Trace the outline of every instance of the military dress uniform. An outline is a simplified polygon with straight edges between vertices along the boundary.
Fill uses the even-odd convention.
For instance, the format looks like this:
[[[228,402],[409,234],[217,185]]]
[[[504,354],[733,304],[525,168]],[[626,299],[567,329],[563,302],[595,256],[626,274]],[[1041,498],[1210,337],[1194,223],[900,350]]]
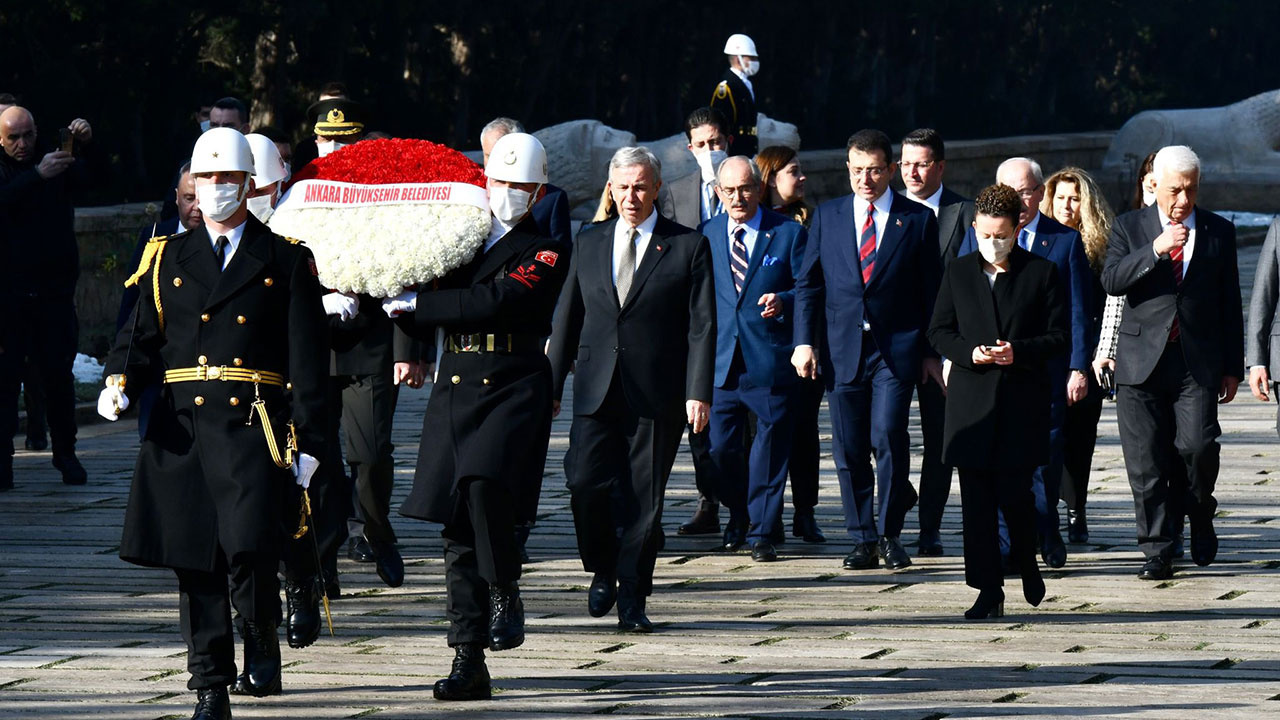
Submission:
[[[730,131],[733,136],[728,155],[754,157],[758,150],[757,125],[757,112],[753,92],[731,68],[725,71],[724,79],[715,87],[709,106],[723,114],[730,121]]]
[[[107,360],[107,373],[126,378],[125,393],[133,402],[147,388],[160,387],[141,445],[126,511],[119,555],[130,563],[175,569],[179,581],[182,635],[187,642],[191,689],[225,687],[236,679],[230,602],[253,628],[274,634],[279,614],[278,561],[286,534],[294,530],[283,523],[285,503],[297,503],[297,489],[289,470],[273,459],[272,446],[284,456],[291,420],[298,452],[324,457],[326,333],[314,261],[309,250],[276,236],[250,214],[237,247],[222,270],[206,227],[152,241],[132,282],[139,284],[141,296]],[[268,440],[262,414],[250,412],[262,408],[274,431]]]
[[[534,428],[552,411],[552,379],[542,339],[551,333],[551,317],[569,265],[558,242],[540,235],[529,216],[468,264],[451,272],[417,295],[416,310],[397,319],[408,334],[429,341],[439,327],[445,338],[438,373],[423,420],[423,433],[413,487],[399,511],[404,515],[443,523],[450,646],[490,644],[489,587],[510,585],[520,577],[521,563],[513,532],[523,485],[531,481],[528,465],[541,454]]]

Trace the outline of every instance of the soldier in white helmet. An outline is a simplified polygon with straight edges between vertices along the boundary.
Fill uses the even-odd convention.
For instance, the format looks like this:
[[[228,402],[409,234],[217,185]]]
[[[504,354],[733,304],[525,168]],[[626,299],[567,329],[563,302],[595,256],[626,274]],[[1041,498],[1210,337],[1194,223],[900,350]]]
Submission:
[[[264,223],[268,222],[283,192],[285,182],[290,176],[289,170],[280,153],[278,146],[267,136],[254,133],[245,136],[250,145],[254,161],[254,169],[253,177],[254,189],[248,199],[248,206],[251,213]]]
[[[754,40],[743,34],[733,34],[728,39],[724,48],[729,64],[722,81],[716,86],[709,106],[719,111],[730,121],[732,140],[728,154],[741,156],[754,157],[758,150],[757,127],[757,114],[754,87],[751,80],[758,72],[760,64]]]
[[[530,211],[548,181],[545,149],[531,134],[509,133],[494,143],[486,166],[492,229],[482,250],[467,264],[423,288],[383,301],[383,307],[407,333],[425,340],[436,338],[442,350],[438,376],[423,419],[425,432],[450,441],[421,443],[413,488],[400,510],[403,515],[443,523],[447,591],[448,643],[457,651],[451,674],[434,685],[435,698],[446,700],[488,699],[491,694],[490,677],[484,662],[484,647],[497,651],[517,647],[524,642],[524,614],[517,583],[522,569],[514,529],[525,484],[532,481],[528,466],[542,456],[538,433],[530,431],[552,413],[551,374],[542,339],[551,334],[551,319],[569,263],[560,244],[539,232]]]
[[[139,286],[140,297],[108,357],[106,385],[99,398],[98,413],[114,421],[148,388],[159,388],[142,441],[125,517],[119,556],[132,563],[175,569],[180,592],[181,629],[188,648],[189,688],[199,692],[193,720],[221,720],[231,717],[227,688],[236,678],[232,606],[245,621],[246,690],[257,696],[280,691],[280,655],[277,634],[279,587],[276,572],[282,545],[293,529],[281,522],[284,506],[298,507],[298,486],[306,488],[324,450],[327,337],[314,261],[309,249],[275,235],[250,213],[246,200],[253,191],[254,167],[248,140],[235,129],[215,127],[199,137],[190,164],[203,222],[194,229],[148,242],[140,266],[125,284]]]

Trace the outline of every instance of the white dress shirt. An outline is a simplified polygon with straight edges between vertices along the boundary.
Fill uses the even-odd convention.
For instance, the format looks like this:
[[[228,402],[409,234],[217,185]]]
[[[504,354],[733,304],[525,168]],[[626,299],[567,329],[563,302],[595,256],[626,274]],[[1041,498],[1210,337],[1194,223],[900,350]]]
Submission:
[[[228,241],[228,246],[224,258],[223,264],[221,269],[224,270],[229,264],[238,247],[242,238],[245,226],[247,222],[247,217],[246,221],[226,232],[221,233],[206,225],[206,229],[209,235],[212,251],[216,252],[217,240],[220,237],[226,237]]]
[[[1194,251],[1196,238],[1196,221],[1195,210],[1193,209],[1190,215],[1180,223],[1188,228],[1188,238],[1184,245],[1182,250],[1183,276],[1185,275]],[[1157,210],[1161,226],[1161,233],[1171,220],[1157,205]],[[1156,257],[1160,257],[1158,253]]]
[[[651,240],[657,222],[658,214],[655,208],[645,220],[635,227],[637,234],[635,241],[635,260],[637,269]],[[620,216],[615,226],[613,250],[612,275],[613,281],[616,287],[618,276],[618,267],[622,261],[625,245],[631,227]]]
[[[859,196],[854,195],[854,209],[855,221],[854,228],[855,248],[860,248],[862,229],[866,221],[869,206],[874,205],[876,211],[873,219],[876,233],[876,246],[877,252],[882,242],[890,211],[894,191],[887,188],[884,193],[871,204]]]
[[[926,198],[921,198],[916,196],[909,191],[906,193],[909,198],[917,202],[925,205],[931,209],[937,218],[940,211],[940,200],[943,190],[943,186],[941,185],[933,194]]]
[[[740,69],[730,67],[731,71],[745,84],[754,102],[754,91],[753,86],[750,80]]]
[[[743,240],[746,247],[748,263],[754,255],[754,249],[760,228],[762,217],[762,213],[758,207],[756,213],[744,223],[735,223],[731,218],[727,218],[728,238],[728,245],[730,257],[732,257],[734,235],[740,227],[746,231]]]
[[[1034,247],[1038,228],[1038,224],[1042,214],[1038,211],[1031,221],[1019,231],[1015,237],[1015,243],[1020,244],[1019,242],[1024,232],[1026,237],[1026,245],[1025,249],[1029,250]]]
[[[483,247],[483,253],[487,253],[497,242],[514,228],[514,225],[507,225],[493,215],[491,229]]]

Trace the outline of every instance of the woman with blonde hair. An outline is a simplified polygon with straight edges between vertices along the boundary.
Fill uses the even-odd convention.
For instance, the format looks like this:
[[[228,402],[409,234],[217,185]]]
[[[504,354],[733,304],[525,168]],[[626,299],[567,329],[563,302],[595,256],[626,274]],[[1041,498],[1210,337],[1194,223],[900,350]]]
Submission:
[[[1078,231],[1093,273],[1092,292],[1087,305],[1090,323],[1088,336],[1090,344],[1087,355],[1092,358],[1099,340],[1102,316],[1107,296],[1101,286],[1099,279],[1105,259],[1108,240],[1114,215],[1095,181],[1082,168],[1066,167],[1047,178],[1044,200],[1041,205],[1041,212]],[[1092,373],[1085,373],[1089,380],[1088,392],[1085,398],[1068,406],[1063,430],[1065,443],[1061,496],[1067,507],[1067,536],[1070,543],[1088,543],[1088,531],[1085,507],[1091,462],[1097,438],[1097,429],[1105,394]]]

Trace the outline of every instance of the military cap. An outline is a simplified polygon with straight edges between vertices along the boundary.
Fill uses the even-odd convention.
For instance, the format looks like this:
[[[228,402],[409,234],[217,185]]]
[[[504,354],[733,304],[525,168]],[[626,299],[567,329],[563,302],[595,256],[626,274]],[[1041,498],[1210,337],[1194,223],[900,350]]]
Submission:
[[[357,135],[363,133],[366,119],[364,109],[355,101],[345,98],[331,98],[316,102],[308,110],[308,114],[316,118],[313,134],[323,136],[338,136]]]

